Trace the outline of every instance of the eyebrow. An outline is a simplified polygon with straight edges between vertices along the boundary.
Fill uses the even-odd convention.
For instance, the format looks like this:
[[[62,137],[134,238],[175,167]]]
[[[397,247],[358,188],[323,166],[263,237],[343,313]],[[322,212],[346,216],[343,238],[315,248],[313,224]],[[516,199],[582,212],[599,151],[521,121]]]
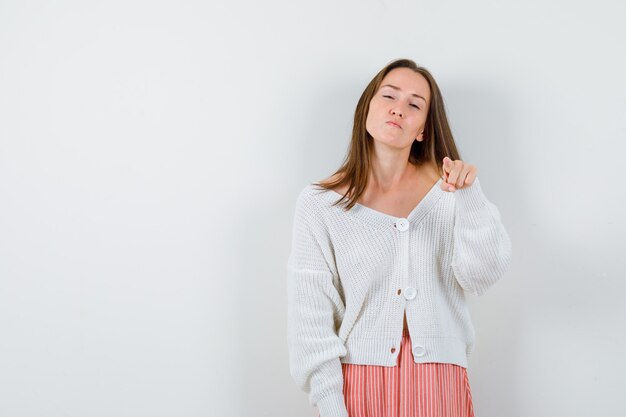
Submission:
[[[379,88],[388,87],[392,88],[396,90],[400,90],[400,88],[396,86],[389,84],[385,84],[387,85],[383,85]],[[411,94],[411,95],[422,99],[425,102],[427,102],[425,98],[414,93]]]

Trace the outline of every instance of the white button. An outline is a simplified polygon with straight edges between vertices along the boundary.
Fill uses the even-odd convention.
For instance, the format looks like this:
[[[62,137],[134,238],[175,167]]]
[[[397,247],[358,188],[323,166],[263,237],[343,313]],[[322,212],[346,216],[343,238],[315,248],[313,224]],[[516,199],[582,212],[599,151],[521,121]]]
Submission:
[[[409,226],[409,223],[407,219],[403,218],[399,219],[395,222],[395,224],[396,228],[401,231],[405,231],[408,230]]]
[[[425,352],[425,348],[422,346],[418,345],[413,348],[413,352],[414,356],[418,356],[419,357],[424,356]]]
[[[417,290],[413,287],[407,287],[404,291],[404,296],[407,300],[411,300],[415,298],[417,294]]]

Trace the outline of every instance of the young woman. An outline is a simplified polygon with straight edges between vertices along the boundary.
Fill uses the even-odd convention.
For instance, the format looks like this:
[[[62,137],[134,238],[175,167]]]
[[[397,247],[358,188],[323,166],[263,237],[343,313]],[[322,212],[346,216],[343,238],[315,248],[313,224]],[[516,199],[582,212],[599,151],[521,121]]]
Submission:
[[[475,334],[464,294],[481,295],[504,275],[511,259],[511,243],[495,205],[488,201],[479,184],[476,166],[461,159],[449,127],[440,90],[429,71],[404,58],[388,64],[371,80],[357,104],[350,149],[341,167],[327,180],[304,186],[296,201],[291,252],[288,261],[288,339],[290,372],[298,386],[308,394],[310,403],[318,407],[320,417],[446,417],[473,416],[472,398],[466,368],[475,344]]]

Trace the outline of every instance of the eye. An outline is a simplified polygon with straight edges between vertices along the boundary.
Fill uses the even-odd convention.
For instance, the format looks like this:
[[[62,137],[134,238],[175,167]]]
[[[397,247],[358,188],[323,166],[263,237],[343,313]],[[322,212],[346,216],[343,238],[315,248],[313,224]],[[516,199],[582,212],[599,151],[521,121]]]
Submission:
[[[387,95],[383,95],[383,97],[388,98],[394,98],[391,96]]]
[[[412,106],[418,109],[420,109],[417,105],[413,104],[409,104]]]

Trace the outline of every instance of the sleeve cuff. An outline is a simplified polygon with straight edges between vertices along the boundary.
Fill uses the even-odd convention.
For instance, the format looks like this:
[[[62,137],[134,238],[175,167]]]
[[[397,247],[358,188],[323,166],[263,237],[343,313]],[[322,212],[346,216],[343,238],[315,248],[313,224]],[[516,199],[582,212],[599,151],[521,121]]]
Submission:
[[[319,411],[320,417],[348,417],[348,414],[343,393],[340,391],[333,391],[318,401],[316,405],[317,405]]]
[[[456,198],[456,205],[461,212],[472,211],[478,211],[488,203],[488,201],[482,189],[478,178],[476,177],[473,183],[469,187],[456,190],[454,193]]]

